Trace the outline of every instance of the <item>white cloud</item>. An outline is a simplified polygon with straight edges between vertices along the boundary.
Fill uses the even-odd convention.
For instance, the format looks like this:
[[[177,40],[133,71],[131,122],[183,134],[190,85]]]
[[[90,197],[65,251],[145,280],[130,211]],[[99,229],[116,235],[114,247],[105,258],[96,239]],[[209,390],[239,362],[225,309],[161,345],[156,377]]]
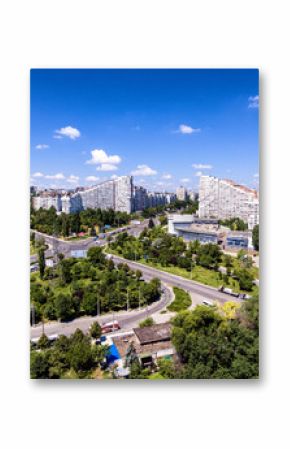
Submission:
[[[101,178],[94,176],[88,176],[84,179],[88,182],[95,182],[99,180]]]
[[[54,139],[55,138],[61,138],[64,136],[68,137],[73,140],[80,137],[81,134],[79,130],[70,126],[66,126],[55,131]]]
[[[92,156],[90,160],[86,161],[86,164],[96,165],[100,164],[101,165],[110,164],[115,166],[121,163],[121,157],[118,155],[109,155],[102,149],[95,149],[91,151],[91,156]]]
[[[118,170],[118,166],[117,166],[113,164],[109,164],[106,163],[102,164],[95,169],[98,171],[113,171]]]
[[[67,182],[72,183],[77,183],[79,180],[79,176],[71,175],[67,178]]]
[[[176,132],[179,133],[184,134],[188,134],[197,133],[201,131],[201,129],[199,128],[192,128],[191,126],[183,124],[181,124]]]
[[[195,176],[199,177],[203,175],[202,171],[199,171],[195,173]]]
[[[113,180],[119,177],[115,174],[114,173],[111,177],[112,180],[113,178]]]
[[[156,175],[157,173],[157,171],[144,164],[140,164],[142,165],[137,165],[137,168],[131,172],[132,175],[137,176],[149,176]]]
[[[189,183],[190,181],[190,179],[188,178],[182,178],[179,180],[183,183]]]
[[[255,173],[257,174],[254,174],[254,178],[259,178],[259,173]]]
[[[64,177],[63,173],[58,173],[54,175],[46,175],[45,178],[47,179],[51,179],[60,180],[65,179],[65,175]]]
[[[44,177],[44,174],[40,172],[37,172],[33,174],[32,177],[41,178],[39,177]]]
[[[192,167],[196,169],[212,169],[213,167],[212,165],[208,164],[192,164]]]
[[[39,144],[34,148],[39,149],[45,149],[49,148],[49,145],[45,144]]]
[[[164,174],[162,177],[162,179],[172,179],[172,175],[170,174]]]
[[[248,99],[248,108],[259,108],[259,96],[257,95],[255,96],[250,96]]]

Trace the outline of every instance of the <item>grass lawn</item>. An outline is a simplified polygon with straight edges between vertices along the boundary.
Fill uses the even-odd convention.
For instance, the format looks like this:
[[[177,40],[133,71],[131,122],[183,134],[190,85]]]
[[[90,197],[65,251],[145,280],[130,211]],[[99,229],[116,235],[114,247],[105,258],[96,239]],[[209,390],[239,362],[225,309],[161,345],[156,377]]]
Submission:
[[[235,291],[240,291],[238,281],[229,277],[229,280],[227,284],[222,280],[220,278],[219,272],[205,268],[201,266],[194,266],[192,270],[192,274],[188,271],[186,269],[174,266],[163,266],[159,263],[154,263],[150,261],[146,261],[145,259],[142,259],[135,261],[141,264],[153,267],[161,270],[162,271],[177,275],[197,282],[217,288],[221,286],[222,284],[227,287],[231,288]],[[118,256],[123,257],[118,251],[108,248],[104,251],[114,254]]]
[[[179,312],[183,310],[186,310],[191,304],[192,303],[190,295],[182,289],[175,287],[173,287],[174,295],[175,293],[175,297],[174,301],[166,308],[170,311]]]
[[[165,267],[158,263],[154,264],[151,262],[146,263],[144,259],[140,261],[142,264],[151,266],[159,269],[163,271],[183,277],[197,282],[217,288],[223,284],[225,285],[224,281],[220,279],[219,273],[213,270],[208,269],[201,266],[194,266],[192,270],[192,277],[190,272],[185,269],[178,267],[173,266]],[[239,286],[237,281],[229,277],[229,281],[226,286],[233,289],[237,291],[239,290]]]
[[[71,237],[67,237],[62,240],[66,241],[74,241],[85,240],[89,238],[91,238],[91,236],[90,235],[87,235],[83,236],[79,236]]]

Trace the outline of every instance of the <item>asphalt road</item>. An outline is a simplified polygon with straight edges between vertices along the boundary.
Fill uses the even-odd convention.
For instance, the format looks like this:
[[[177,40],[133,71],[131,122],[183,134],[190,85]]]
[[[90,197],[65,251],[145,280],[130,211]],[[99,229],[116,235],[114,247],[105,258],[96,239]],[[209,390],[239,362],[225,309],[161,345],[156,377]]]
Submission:
[[[165,272],[149,266],[146,266],[137,262],[130,261],[118,256],[112,255],[113,260],[118,263],[125,262],[133,269],[139,269],[143,272],[143,277],[149,280],[157,276],[161,281],[170,285],[179,287],[191,292],[196,293],[204,297],[205,299],[216,300],[223,303],[231,299],[230,295],[220,292],[215,288],[198,283],[181,277],[176,275]],[[58,252],[62,252],[66,256],[70,256],[70,251],[78,249],[87,249],[92,246],[101,245],[101,246],[106,244],[105,240],[96,241],[92,238],[81,240],[77,243],[67,242],[44,234],[40,234],[36,230],[36,234],[44,237],[46,242],[51,245],[56,243],[58,247]],[[140,233],[146,224],[144,222],[140,225],[131,226],[128,232],[136,234]]]
[[[149,280],[155,277],[157,277],[164,283],[168,285],[174,286],[182,288],[187,291],[191,292],[196,293],[204,297],[205,299],[216,300],[222,303],[229,301],[232,297],[236,302],[239,298],[234,298],[227,294],[220,292],[216,288],[204,285],[181,277],[173,274],[162,271],[152,267],[141,264],[137,262],[130,261],[119,256],[111,255],[112,259],[115,263],[127,263],[130,268],[135,270],[139,269],[143,272],[143,277]]]
[[[139,269],[142,271],[144,280],[148,281],[156,277],[160,279],[163,285],[180,287],[192,294],[196,294],[207,300],[217,301],[222,304],[230,300],[241,301],[237,298],[234,298],[227,294],[223,293],[212,287],[204,285],[158,269],[125,259],[119,256],[111,255],[112,259],[115,263],[127,263],[130,268],[135,270]],[[94,321],[98,320],[101,324],[105,322],[113,320],[113,314],[101,315],[101,317],[89,317],[79,318],[68,323],[58,323],[60,322],[50,323],[45,325],[45,332],[47,335],[58,334],[70,335],[78,328],[86,332]],[[115,313],[114,316],[119,322],[122,328],[131,328],[143,319],[155,313],[163,308],[170,300],[170,290],[165,287],[165,292],[160,301],[147,308],[136,311]],[[87,249],[92,246],[107,244],[105,240],[95,241],[94,238],[90,239],[82,240],[78,242],[65,242],[59,239],[36,232],[36,234],[43,236],[48,244],[53,245],[57,244],[57,248],[58,252],[62,252],[66,257],[70,257],[70,251],[77,249]],[[143,221],[142,225],[131,226],[128,232],[138,236],[146,224]],[[31,339],[40,336],[42,332],[42,326],[41,325],[31,328]]]
[[[86,250],[93,246],[103,246],[107,243],[106,238],[97,240],[93,237],[91,237],[77,241],[65,241],[61,239],[41,233],[35,230],[30,230],[39,238],[43,237],[45,241],[50,247],[45,253],[46,257],[52,257],[52,247],[59,253],[63,253],[65,257],[70,257],[70,252],[73,250]],[[142,231],[148,224],[148,220],[145,220],[139,224],[141,225],[130,225],[127,229],[126,225],[121,228],[127,231],[131,235],[138,237]],[[37,262],[38,257],[35,255],[30,255],[30,263]],[[116,230],[116,229],[111,232],[106,232],[106,237],[112,233],[116,234],[124,231]]]
[[[163,292],[160,300],[146,307],[137,310],[117,312],[99,316],[78,318],[72,321],[66,323],[58,322],[53,322],[44,324],[44,331],[47,336],[53,335],[55,334],[68,336],[74,333],[76,329],[79,329],[86,333],[93,322],[98,321],[101,325],[114,319],[118,321],[122,329],[131,329],[139,324],[139,322],[148,317],[161,310],[169,304],[173,298],[173,295],[171,290],[163,285]],[[43,331],[43,327],[41,323],[36,326],[31,328],[30,337],[33,338],[37,338],[41,336]]]

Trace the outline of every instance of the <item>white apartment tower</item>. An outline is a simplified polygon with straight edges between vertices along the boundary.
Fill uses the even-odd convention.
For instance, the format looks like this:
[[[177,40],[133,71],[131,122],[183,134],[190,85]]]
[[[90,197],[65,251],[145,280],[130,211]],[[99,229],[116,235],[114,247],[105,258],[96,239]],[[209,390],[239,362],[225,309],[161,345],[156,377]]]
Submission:
[[[130,176],[122,176],[115,179],[106,181],[80,192],[79,193],[82,200],[82,205],[83,209],[91,208],[96,209],[96,208],[105,209],[113,209],[116,211],[131,213],[132,209],[133,188],[132,177]]]
[[[248,224],[249,229],[253,229],[254,226],[259,223],[259,200],[257,191],[238,184],[231,180],[220,179],[210,176],[200,176],[199,197],[199,214],[200,218],[211,218],[228,219],[238,217]]]
[[[58,213],[61,209],[61,196],[58,194],[53,194],[49,192],[48,192],[43,193],[43,194],[33,197],[32,201],[33,207],[36,211],[37,210],[41,208],[46,209],[50,209],[50,207],[54,207]]]
[[[187,191],[185,187],[181,186],[179,187],[178,187],[176,191],[176,195],[177,199],[181,201],[185,201],[187,198]]]

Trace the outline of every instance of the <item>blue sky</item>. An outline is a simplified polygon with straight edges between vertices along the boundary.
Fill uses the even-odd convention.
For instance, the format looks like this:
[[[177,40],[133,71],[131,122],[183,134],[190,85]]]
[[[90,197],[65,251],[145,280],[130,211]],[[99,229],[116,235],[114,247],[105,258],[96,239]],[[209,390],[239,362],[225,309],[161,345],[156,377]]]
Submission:
[[[135,182],[153,190],[174,191],[180,184],[197,190],[200,174],[210,174],[215,176],[229,178],[252,187],[258,187],[258,139],[259,93],[258,70],[253,69],[213,70],[190,69],[182,70],[121,70],[101,69],[92,70],[32,69],[31,77],[31,184],[50,187],[58,186],[71,187],[94,184],[117,175],[133,174]]]

